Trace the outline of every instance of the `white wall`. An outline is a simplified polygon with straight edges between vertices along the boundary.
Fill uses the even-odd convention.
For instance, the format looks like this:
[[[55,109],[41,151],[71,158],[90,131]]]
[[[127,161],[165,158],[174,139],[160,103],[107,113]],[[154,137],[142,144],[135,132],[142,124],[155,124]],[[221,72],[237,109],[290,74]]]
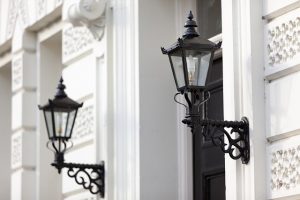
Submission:
[[[263,2],[259,0],[233,1],[222,0],[222,35],[223,41],[222,45],[223,51],[223,65],[224,119],[229,120],[240,120],[242,116],[246,116],[249,121],[250,155],[250,162],[246,165],[239,160],[232,160],[227,153],[225,157],[226,189],[226,198],[232,200],[255,200],[266,199],[266,185],[268,182],[265,178],[265,146],[266,142],[265,135],[265,125],[264,121],[265,117],[265,105],[264,98],[265,90],[264,86],[263,45],[264,40],[263,35],[263,22],[262,18],[263,6]]]
[[[11,65],[9,64],[0,68],[0,94],[1,98],[0,102],[0,125],[1,129],[0,152],[1,163],[0,168],[0,186],[1,184],[0,193],[0,197],[3,199],[10,199],[10,184],[11,158],[10,159],[11,151],[11,141],[10,143],[12,133],[11,128],[11,102],[12,98],[11,85]]]
[[[152,199],[163,200],[174,200],[178,199],[177,159],[177,137],[176,133],[177,123],[182,123],[176,119],[176,105],[173,99],[176,89],[167,56],[161,54],[160,46],[168,46],[176,41],[175,8],[175,2],[171,0],[162,1],[160,0],[141,0],[139,3],[139,39],[139,74],[140,108],[140,174],[141,200],[148,200]]]
[[[47,103],[49,98],[53,98],[56,92],[56,87],[60,78],[62,71],[62,37],[61,32],[59,32],[43,41],[39,41],[39,48],[38,55],[39,53],[38,67],[38,104],[43,105]],[[62,184],[61,179],[61,175],[58,174],[56,169],[50,165],[54,160],[54,153],[45,147],[48,141],[48,137],[44,117],[42,112],[37,111],[39,116],[38,120],[37,139],[37,149],[38,147],[37,156],[37,169],[38,173],[37,180],[38,190],[37,199],[49,200],[58,199],[62,199],[61,190],[62,192],[61,186]]]
[[[264,17],[266,19],[264,28],[265,36],[264,40],[265,56],[265,79],[267,80],[265,85],[266,93],[266,131],[267,149],[266,158],[267,167],[266,171],[267,177],[267,199],[299,199],[300,195],[300,163],[299,156],[300,148],[299,144],[300,140],[299,111],[300,111],[299,94],[300,88],[299,84],[300,72],[300,61],[299,57],[300,53],[300,37],[299,33],[300,27],[300,1],[296,0],[280,1],[265,0]]]

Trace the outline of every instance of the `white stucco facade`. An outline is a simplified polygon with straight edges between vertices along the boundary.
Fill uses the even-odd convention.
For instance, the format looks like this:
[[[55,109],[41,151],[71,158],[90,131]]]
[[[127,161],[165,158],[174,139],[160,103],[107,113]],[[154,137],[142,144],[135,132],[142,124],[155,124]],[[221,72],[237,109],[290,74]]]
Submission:
[[[185,115],[184,110],[172,100],[176,90],[167,57],[161,54],[160,47],[173,43],[181,35],[188,11],[192,10],[196,14],[196,0],[22,0],[0,0],[0,125],[1,129],[0,154],[2,163],[0,169],[0,199],[7,200],[85,200],[100,199],[99,195],[93,195],[79,186],[63,171],[61,176],[50,164],[55,156],[46,147],[47,137],[44,119],[37,106],[44,103],[54,95],[61,73],[67,87],[66,91],[69,97],[84,103],[78,114],[73,135],[74,146],[66,155],[66,162],[95,163],[105,162],[105,200],[193,200],[192,145],[191,132],[181,122]],[[215,42],[222,41],[224,108],[224,119],[237,120],[246,115],[250,123],[250,162],[246,165],[225,155],[226,199],[231,200],[300,199],[300,125],[297,114],[300,110],[299,92],[300,84],[300,0],[222,0],[222,33],[210,39]]]

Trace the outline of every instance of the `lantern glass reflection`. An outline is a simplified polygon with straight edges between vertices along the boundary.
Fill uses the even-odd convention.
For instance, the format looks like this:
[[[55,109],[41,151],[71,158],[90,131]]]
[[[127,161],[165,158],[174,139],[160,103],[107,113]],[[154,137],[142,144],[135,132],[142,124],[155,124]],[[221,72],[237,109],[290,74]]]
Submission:
[[[186,60],[187,64],[188,76],[189,85],[192,86],[205,86],[207,76],[211,58],[211,52],[203,52],[188,50],[186,50]]]
[[[180,53],[177,52],[170,55],[171,60],[171,64],[173,65],[172,69],[174,70],[173,74],[174,74],[175,81],[177,85],[177,88],[181,88],[186,85],[185,80],[184,66],[183,63],[182,54],[180,50]]]

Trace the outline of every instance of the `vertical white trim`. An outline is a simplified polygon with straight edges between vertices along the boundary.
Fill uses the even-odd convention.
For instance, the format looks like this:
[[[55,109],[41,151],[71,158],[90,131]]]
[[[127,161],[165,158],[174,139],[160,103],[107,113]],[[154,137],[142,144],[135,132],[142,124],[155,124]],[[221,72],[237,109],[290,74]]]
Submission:
[[[43,114],[37,107],[37,105],[43,105],[53,94],[53,90],[57,83],[58,79],[61,75],[62,70],[61,45],[61,41],[55,41],[52,39],[60,35],[60,40],[62,39],[61,30],[55,25],[48,28],[47,30],[39,31],[36,36],[37,36],[36,46],[37,50],[36,58],[37,66],[37,99],[36,97],[37,103],[35,112],[37,116],[36,123],[37,128],[36,135],[36,157],[37,155],[36,168],[37,174],[36,178],[37,188],[36,195],[36,199],[55,199],[60,197],[62,193],[62,176],[59,176],[55,170],[53,170],[49,163],[53,162],[54,156],[52,152],[47,149],[46,144],[48,138]],[[47,187],[48,182],[45,182],[45,178],[46,179],[51,182],[53,186],[51,187]],[[48,37],[41,37],[46,35]],[[51,44],[49,41],[52,40]]]
[[[185,125],[180,122],[185,117],[186,111],[181,105],[177,105],[177,141],[178,149],[177,147],[178,179],[178,200],[193,200],[193,154],[192,134],[190,130]],[[196,18],[197,13],[196,10],[196,0],[176,0],[175,7],[176,11],[175,12],[175,17],[176,33],[177,37],[181,37],[183,33],[184,29],[184,24],[187,18],[187,13],[191,10]],[[182,97],[181,102],[186,102]]]
[[[107,138],[109,133],[108,131],[108,127],[107,96],[107,67],[104,54],[96,58],[96,70],[95,77],[96,90],[95,92],[96,96],[94,104],[95,106],[96,124],[95,122],[96,130],[96,148],[97,164],[104,160],[105,168],[105,199],[108,199],[109,195],[107,186],[108,179],[107,175],[111,169],[108,166],[110,161],[108,155],[108,147],[109,143]]]
[[[263,76],[264,72],[263,65],[263,32],[262,11],[262,3],[260,0],[232,1],[222,0],[223,58],[223,77],[224,99],[224,118],[228,120],[239,120],[243,116],[248,117],[250,124],[250,144],[251,154],[250,161],[247,165],[243,165],[240,160],[234,161],[227,154],[225,158],[226,176],[226,199],[235,200],[251,200],[266,199],[265,166],[265,144],[264,113],[264,80]]]
[[[185,125],[181,123],[181,121],[184,117],[186,113],[185,109],[179,106],[177,108],[177,143],[178,147],[177,151],[178,159],[177,157],[178,169],[178,200],[193,200],[193,163],[192,134],[190,130]],[[184,102],[184,98],[181,98],[181,101]]]
[[[235,51],[233,42],[235,38],[234,31],[233,23],[234,15],[235,10],[233,1],[228,1],[222,0],[222,19],[223,51],[223,83],[224,105],[224,119],[235,119],[236,107],[236,100],[235,96],[238,90],[235,86],[234,73],[238,70],[234,68],[236,68],[237,64],[234,64],[239,61],[234,60]],[[226,190],[226,198],[232,200],[241,200],[237,198],[238,192],[237,173],[237,162],[232,160],[225,154],[225,168]]]
[[[119,200],[140,200],[139,155],[139,81],[138,77],[139,73],[138,62],[139,55],[138,48],[138,0],[115,0],[114,3],[113,13],[114,35],[114,65],[113,63],[114,71],[114,118],[115,128],[114,132],[115,140],[114,146],[115,154],[115,158],[114,162],[115,166],[114,189],[114,199]]]
[[[95,90],[96,98],[96,122],[97,160],[98,164],[99,163],[104,160],[105,168],[105,195],[104,199],[114,199],[114,145],[113,122],[112,118],[113,114],[113,103],[112,101],[113,97],[113,93],[112,89],[113,85],[112,68],[112,49],[113,51],[112,42],[112,11],[111,7],[107,6],[106,13],[106,25],[105,29],[104,36],[100,42],[95,42],[94,51],[96,58],[96,72],[95,77],[96,83],[96,92]]]

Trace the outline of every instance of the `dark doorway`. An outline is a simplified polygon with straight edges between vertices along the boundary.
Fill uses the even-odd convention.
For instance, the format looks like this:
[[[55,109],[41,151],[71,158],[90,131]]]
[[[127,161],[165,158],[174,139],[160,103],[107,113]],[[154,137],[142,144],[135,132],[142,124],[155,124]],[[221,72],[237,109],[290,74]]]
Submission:
[[[195,134],[193,136],[193,160],[194,182],[194,200],[225,200],[225,165],[224,154],[219,147],[214,146],[211,141],[207,140],[203,137],[200,129],[197,129]],[[220,58],[215,60],[212,67],[209,72],[207,79],[208,87],[211,95],[210,99],[207,104],[203,108],[203,118],[223,120],[223,83],[222,58]]]
[[[201,130],[195,130],[197,131],[193,136],[193,162],[194,184],[194,200],[225,200],[225,165],[224,154],[219,147],[214,146],[211,141],[205,139],[202,135]],[[207,79],[207,83],[211,95],[210,99],[203,108],[203,118],[223,120],[223,76],[222,57],[215,60],[212,67],[209,72]],[[221,2],[221,0],[197,0],[197,13],[198,31],[201,36],[208,39],[222,33]]]
[[[221,6],[221,0],[197,0],[197,17],[198,31],[200,35],[201,36],[205,38],[210,38],[221,33],[222,31],[222,27]]]

